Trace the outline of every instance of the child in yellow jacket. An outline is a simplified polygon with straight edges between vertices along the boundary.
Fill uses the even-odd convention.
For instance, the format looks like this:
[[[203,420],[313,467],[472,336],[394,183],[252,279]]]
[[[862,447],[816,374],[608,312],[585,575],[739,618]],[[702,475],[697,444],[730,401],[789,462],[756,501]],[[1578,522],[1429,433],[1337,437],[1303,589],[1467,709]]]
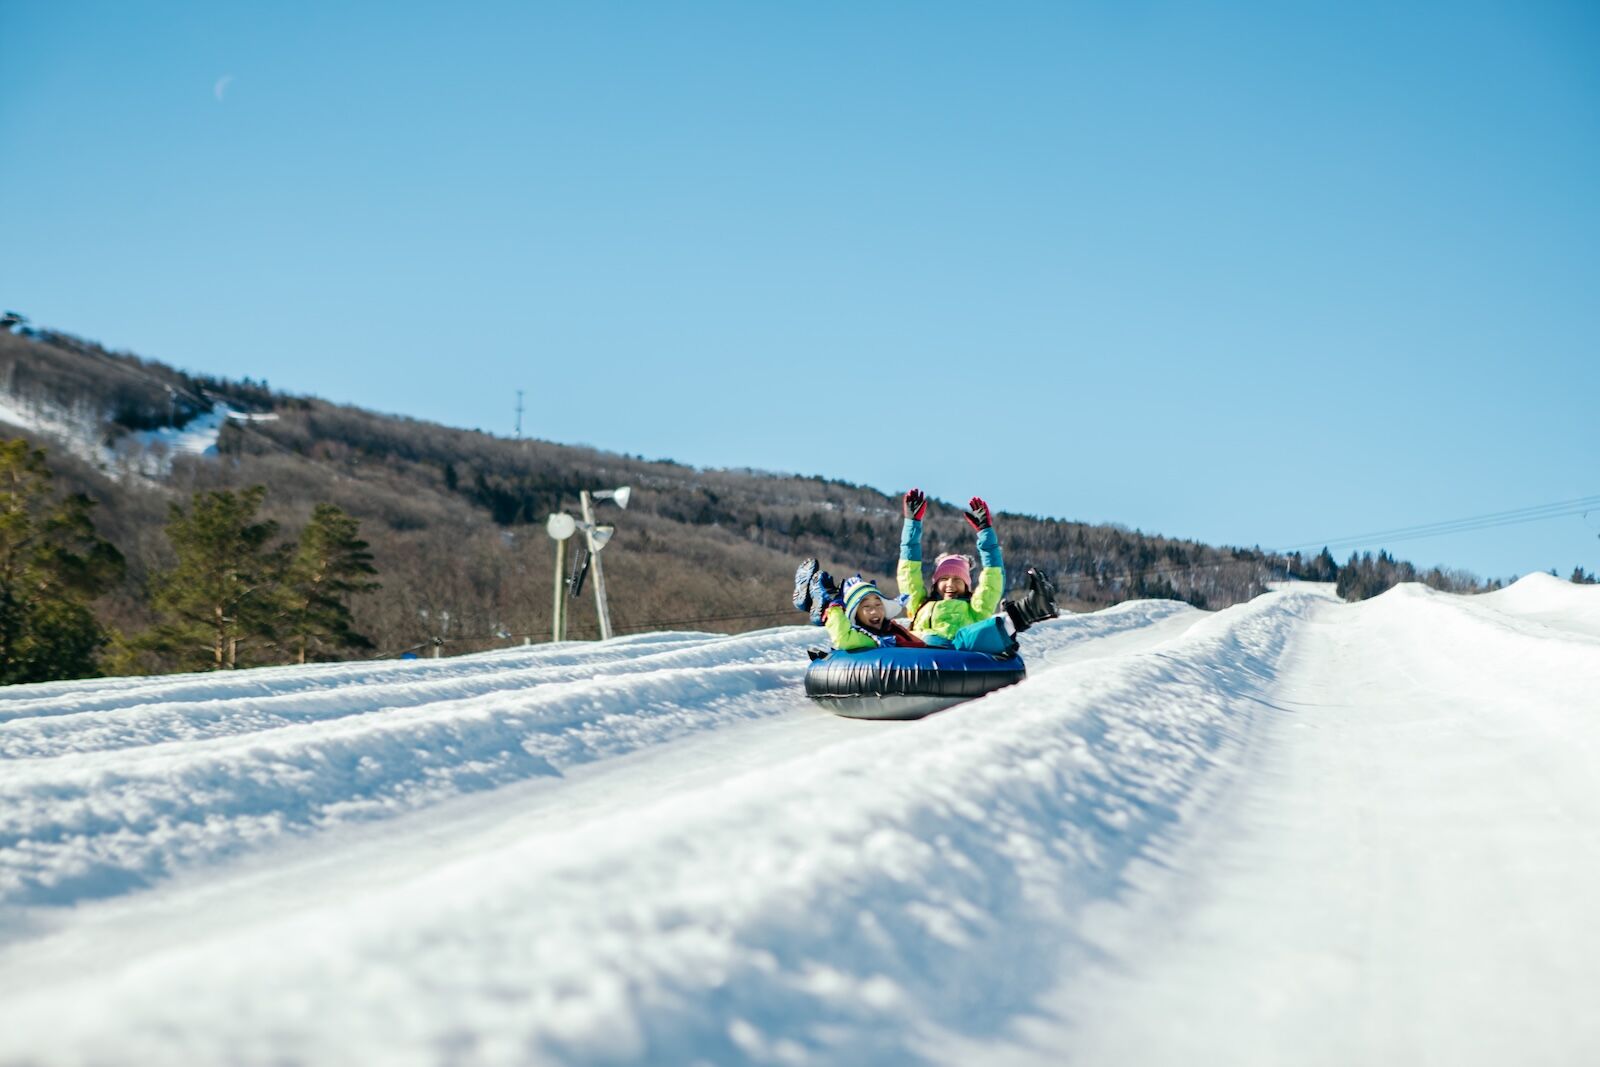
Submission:
[[[836,649],[843,651],[856,651],[884,647],[925,647],[923,642],[894,618],[903,611],[900,600],[882,595],[878,587],[858,574],[847,579],[841,589],[828,573],[819,569],[819,561],[813,558],[803,562],[796,571],[794,604],[798,610],[809,612],[812,624],[826,628]]]
[[[1007,655],[1018,650],[1015,634],[1025,630],[1034,622],[1058,616],[1051,586],[1038,571],[1028,567],[1029,592],[1022,601],[1002,603],[1005,589],[1005,572],[998,537],[992,526],[990,507],[980,496],[971,498],[964,516],[976,533],[976,546],[983,569],[974,586],[970,558],[956,554],[943,554],[935,561],[931,594],[922,578],[921,525],[927,506],[926,495],[914,488],[904,495],[904,521],[897,578],[901,591],[909,595],[907,610],[912,619],[912,629],[927,645]],[[996,615],[1003,605],[1007,618]]]
[[[845,580],[837,600],[825,605],[823,623],[835,648],[844,651],[857,651],[880,647],[924,647],[926,643],[893,618],[901,606],[897,600],[883,596],[876,586],[858,575]]]

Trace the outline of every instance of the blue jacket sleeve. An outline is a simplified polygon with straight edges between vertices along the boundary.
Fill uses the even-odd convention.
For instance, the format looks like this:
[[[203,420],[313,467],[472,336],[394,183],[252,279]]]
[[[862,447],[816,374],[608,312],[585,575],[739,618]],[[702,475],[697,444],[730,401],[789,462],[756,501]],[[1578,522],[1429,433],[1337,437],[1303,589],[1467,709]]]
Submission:
[[[992,567],[1003,568],[1002,556],[997,534],[991,526],[979,532],[977,538],[977,549],[981,565],[986,568]],[[902,547],[902,558],[906,558],[904,554],[904,541]],[[920,544],[918,548],[920,559]]]
[[[1005,590],[1005,578],[1001,552],[997,535],[990,527],[980,532],[977,538],[977,545],[983,569],[970,602],[971,608],[979,619],[993,615],[1000,605]]]
[[[909,518],[904,519],[900,550],[900,560],[921,562],[922,558],[921,542],[922,524],[920,520]]]

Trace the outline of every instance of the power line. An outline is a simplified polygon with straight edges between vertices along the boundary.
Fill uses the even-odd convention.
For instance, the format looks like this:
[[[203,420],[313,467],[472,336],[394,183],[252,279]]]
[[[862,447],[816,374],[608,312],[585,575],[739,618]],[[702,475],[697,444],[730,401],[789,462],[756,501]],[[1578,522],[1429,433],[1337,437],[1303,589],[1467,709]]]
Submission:
[[[1289,551],[1327,546],[1361,544],[1380,540],[1393,541],[1416,539],[1504,526],[1581,514],[1600,505],[1599,495],[1468,517],[1378,531],[1345,537],[1306,542]]]
[[[1599,495],[1456,519],[1378,531],[1349,537],[1316,540],[1291,548],[1261,554],[1263,558],[1243,558],[1205,563],[1170,563],[1134,570],[1118,571],[1131,579],[1136,575],[1158,575],[1244,564],[1260,565],[1273,556],[1285,558],[1299,551],[1317,548],[1349,547],[1381,541],[1391,543],[1501,527],[1584,514],[1600,506]]]

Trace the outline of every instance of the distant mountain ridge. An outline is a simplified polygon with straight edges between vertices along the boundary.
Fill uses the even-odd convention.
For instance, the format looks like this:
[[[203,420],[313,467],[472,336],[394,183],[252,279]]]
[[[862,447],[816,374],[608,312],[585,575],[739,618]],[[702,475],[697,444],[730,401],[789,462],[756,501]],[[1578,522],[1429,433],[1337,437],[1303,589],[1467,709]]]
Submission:
[[[898,498],[845,481],[743,470],[699,470],[675,463],[536,440],[515,440],[273,391],[265,384],[195,375],[54,331],[0,332],[0,423],[33,420],[16,428],[46,450],[64,486],[85,491],[100,503],[97,524],[130,560],[129,584],[107,608],[117,626],[136,627],[149,621],[142,579],[171,558],[162,531],[167,505],[200,490],[265,485],[270,515],[293,531],[319,501],[335,503],[359,519],[375,554],[384,588],[355,602],[358,624],[387,652],[442,640],[450,653],[549,637],[554,587],[552,544],[542,526],[553,510],[575,511],[578,490],[631,485],[634,493],[627,512],[606,511],[618,532],[603,556],[617,632],[669,628],[734,631],[798,622],[789,600],[790,577],[797,560],[815,554],[828,569],[892,581],[901,519]],[[1216,547],[1122,529],[1001,512],[997,518],[1013,580],[1028,563],[1054,574],[1066,604],[1080,610],[1138,597],[1168,597],[1215,609],[1248,600],[1285,573],[1286,561],[1253,548]],[[926,551],[970,551],[970,533],[954,506],[935,504],[927,524]],[[175,449],[179,434],[214,419],[214,451]],[[588,597],[573,603],[569,636],[594,636],[596,620]]]

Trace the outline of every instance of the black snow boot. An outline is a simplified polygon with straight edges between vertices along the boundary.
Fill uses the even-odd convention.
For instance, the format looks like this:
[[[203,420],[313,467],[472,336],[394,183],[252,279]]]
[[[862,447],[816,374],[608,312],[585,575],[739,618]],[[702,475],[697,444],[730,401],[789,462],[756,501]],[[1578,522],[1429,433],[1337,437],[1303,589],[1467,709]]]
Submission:
[[[1032,567],[1026,569],[1027,587],[1020,595],[1006,600],[1003,607],[1016,633],[1021,633],[1037,622],[1060,617],[1055,597],[1055,588],[1046,575]]]

